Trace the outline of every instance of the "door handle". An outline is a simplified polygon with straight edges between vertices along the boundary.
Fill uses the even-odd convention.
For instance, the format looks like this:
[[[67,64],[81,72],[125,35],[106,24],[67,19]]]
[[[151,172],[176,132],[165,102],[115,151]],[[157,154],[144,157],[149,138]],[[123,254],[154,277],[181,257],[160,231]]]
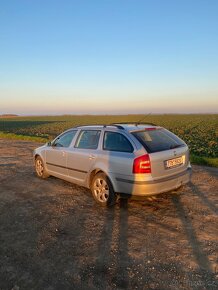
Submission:
[[[95,159],[95,156],[93,155],[89,155],[89,159],[91,160]]]
[[[65,151],[62,151],[62,156],[65,157]]]

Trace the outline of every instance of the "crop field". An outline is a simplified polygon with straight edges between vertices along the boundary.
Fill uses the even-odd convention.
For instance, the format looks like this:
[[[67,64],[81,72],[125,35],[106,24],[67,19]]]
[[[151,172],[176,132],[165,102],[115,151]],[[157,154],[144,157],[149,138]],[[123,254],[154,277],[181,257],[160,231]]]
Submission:
[[[141,120],[146,123],[147,122],[154,123],[158,125],[163,126],[176,134],[184,140],[189,146],[192,156],[196,160],[199,158],[211,159],[211,158],[215,160],[218,156],[218,114],[203,115],[123,115],[96,115],[80,115],[50,116],[28,117],[0,118],[0,137],[35,140],[44,142],[50,140],[65,130],[77,125],[88,124],[106,124],[122,122],[136,122]]]

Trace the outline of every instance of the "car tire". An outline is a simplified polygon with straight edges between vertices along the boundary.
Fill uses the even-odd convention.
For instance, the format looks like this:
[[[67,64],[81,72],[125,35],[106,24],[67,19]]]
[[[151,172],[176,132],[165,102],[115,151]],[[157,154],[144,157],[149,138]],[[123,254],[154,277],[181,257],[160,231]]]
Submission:
[[[35,160],[35,168],[36,174],[39,178],[43,178],[44,179],[48,177],[49,177],[49,175],[46,170],[42,159],[40,156],[37,156]]]
[[[107,207],[114,205],[116,202],[117,196],[109,179],[106,174],[102,173],[97,173],[92,180],[91,185],[91,191],[94,198],[97,203],[104,207],[109,206]]]

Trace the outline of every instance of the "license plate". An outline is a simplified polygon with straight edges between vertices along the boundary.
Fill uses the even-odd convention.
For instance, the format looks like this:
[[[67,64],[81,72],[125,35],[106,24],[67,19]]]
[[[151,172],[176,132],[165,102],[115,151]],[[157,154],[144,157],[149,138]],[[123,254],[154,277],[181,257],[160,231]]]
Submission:
[[[166,168],[170,168],[179,166],[180,165],[184,164],[185,158],[185,156],[180,156],[182,157],[179,157],[165,161],[165,164]]]

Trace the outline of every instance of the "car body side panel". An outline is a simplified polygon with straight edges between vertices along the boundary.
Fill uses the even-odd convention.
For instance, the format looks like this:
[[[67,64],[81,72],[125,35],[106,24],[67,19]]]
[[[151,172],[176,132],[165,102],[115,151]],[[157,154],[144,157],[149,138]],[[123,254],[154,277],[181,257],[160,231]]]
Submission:
[[[115,176],[121,172],[122,172],[123,176],[127,178],[128,176],[132,174],[133,158],[134,160],[135,153],[117,152],[110,151],[106,151],[102,150],[96,161],[91,168],[91,169],[89,173],[90,174],[92,170],[98,169],[104,172],[110,179],[112,183],[115,190],[116,190],[116,180],[112,177]]]
[[[78,184],[76,185],[82,186],[87,187],[85,186],[84,186],[84,182],[82,182],[79,180],[75,180],[71,177],[68,175],[64,175],[53,171],[51,172],[48,171],[49,174],[53,176],[72,183],[74,184]]]
[[[53,147],[51,146],[46,149],[46,156],[45,160],[46,162],[46,166],[49,172],[55,172],[64,175],[68,175],[68,172],[66,166],[66,154],[65,149],[64,149],[60,147]]]
[[[68,174],[75,183],[79,182],[81,185],[81,183],[85,185],[86,184],[87,176],[90,171],[91,168],[96,161],[97,157],[99,154],[98,150],[73,148],[67,150],[67,162]]]

